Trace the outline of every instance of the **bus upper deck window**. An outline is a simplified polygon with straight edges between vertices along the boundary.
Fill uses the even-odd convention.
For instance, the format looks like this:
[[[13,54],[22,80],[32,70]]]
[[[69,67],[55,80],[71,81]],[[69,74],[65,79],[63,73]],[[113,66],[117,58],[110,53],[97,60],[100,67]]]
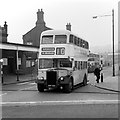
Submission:
[[[52,44],[53,42],[53,35],[45,35],[47,36],[42,36],[42,39],[41,43],[44,44]]]
[[[70,35],[69,42],[72,43],[73,43],[73,35]]]
[[[55,42],[53,43],[58,44],[65,44],[67,40],[67,36],[65,35],[55,35]]]

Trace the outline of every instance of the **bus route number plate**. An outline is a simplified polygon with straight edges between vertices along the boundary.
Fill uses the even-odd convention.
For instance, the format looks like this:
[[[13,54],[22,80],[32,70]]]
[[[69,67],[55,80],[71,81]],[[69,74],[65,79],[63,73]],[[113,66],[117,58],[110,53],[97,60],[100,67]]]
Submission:
[[[56,48],[56,55],[65,55],[65,48],[63,47],[58,47],[60,48]]]

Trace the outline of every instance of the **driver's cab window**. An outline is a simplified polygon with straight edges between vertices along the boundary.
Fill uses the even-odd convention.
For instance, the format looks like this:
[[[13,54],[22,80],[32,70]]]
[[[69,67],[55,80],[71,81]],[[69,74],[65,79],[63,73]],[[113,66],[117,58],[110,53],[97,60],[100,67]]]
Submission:
[[[54,68],[58,67],[58,60],[57,59],[53,59],[53,66]]]
[[[72,61],[67,60],[65,59],[61,59],[59,62],[59,67],[67,67],[72,68]]]

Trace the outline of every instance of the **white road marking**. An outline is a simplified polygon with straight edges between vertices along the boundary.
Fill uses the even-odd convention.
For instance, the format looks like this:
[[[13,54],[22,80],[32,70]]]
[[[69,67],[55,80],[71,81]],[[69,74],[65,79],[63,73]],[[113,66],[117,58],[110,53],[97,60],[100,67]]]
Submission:
[[[8,93],[2,93],[4,94],[0,94],[0,96],[6,95]]]
[[[34,85],[37,83],[30,83],[28,84]]]
[[[16,84],[18,85],[28,84],[30,82],[25,82],[21,83]]]
[[[18,91],[26,90],[36,87],[34,86],[30,87],[29,87],[22,89],[21,89]]]
[[[19,83],[16,85],[22,85],[26,84],[35,85],[37,83],[25,82],[23,83]]]
[[[0,105],[8,105],[12,106],[21,105],[68,105],[75,104],[73,105],[80,104],[116,104],[120,103],[120,100],[68,100],[66,101],[36,101],[22,102],[0,102]]]

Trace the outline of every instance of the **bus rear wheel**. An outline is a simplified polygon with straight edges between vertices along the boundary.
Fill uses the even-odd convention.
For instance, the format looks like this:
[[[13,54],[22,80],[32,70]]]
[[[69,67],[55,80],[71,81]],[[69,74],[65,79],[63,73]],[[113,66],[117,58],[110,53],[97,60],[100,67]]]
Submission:
[[[69,83],[65,85],[64,86],[63,88],[65,93],[69,93],[72,92],[73,88],[73,83],[71,79],[70,79]]]
[[[37,83],[37,88],[39,92],[44,92],[44,85],[38,84]]]

